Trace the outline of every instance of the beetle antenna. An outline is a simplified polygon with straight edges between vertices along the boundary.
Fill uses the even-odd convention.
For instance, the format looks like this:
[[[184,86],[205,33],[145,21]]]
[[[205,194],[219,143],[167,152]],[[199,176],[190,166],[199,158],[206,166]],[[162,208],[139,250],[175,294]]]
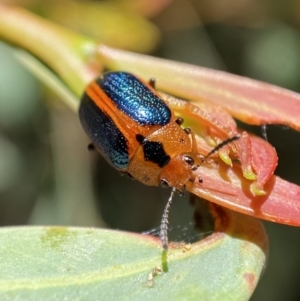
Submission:
[[[162,244],[164,250],[167,251],[168,249],[168,218],[170,206],[177,188],[173,187],[171,193],[164,210],[162,217],[160,229],[160,237]]]
[[[235,136],[231,137],[223,141],[217,145],[203,158],[202,157],[200,164],[196,167],[198,167],[208,158],[213,154],[219,150],[224,146],[236,140],[240,139],[240,136]]]

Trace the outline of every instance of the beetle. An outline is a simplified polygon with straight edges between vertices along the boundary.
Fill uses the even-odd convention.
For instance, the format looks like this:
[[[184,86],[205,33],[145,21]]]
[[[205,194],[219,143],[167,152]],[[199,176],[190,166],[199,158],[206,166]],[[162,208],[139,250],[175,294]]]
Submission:
[[[195,178],[193,173],[208,156],[230,142],[236,140],[239,136],[234,136],[222,142],[203,158],[198,154],[196,141],[194,132],[189,128],[182,128],[183,118],[175,116],[174,112],[155,90],[155,80],[151,79],[148,84],[130,73],[117,71],[105,73],[88,85],[81,99],[79,110],[79,116],[82,126],[95,147],[114,168],[149,186],[155,186],[172,187],[172,192],[164,212],[161,227],[161,237],[164,249],[167,250],[167,218],[169,207],[175,191],[182,193],[188,185],[193,185]]]

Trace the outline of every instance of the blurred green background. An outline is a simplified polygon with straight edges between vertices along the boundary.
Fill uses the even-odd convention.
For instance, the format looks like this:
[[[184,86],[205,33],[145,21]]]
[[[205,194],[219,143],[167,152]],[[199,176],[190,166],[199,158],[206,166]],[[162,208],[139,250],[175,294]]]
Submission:
[[[169,194],[168,190],[146,187],[139,183],[119,176],[97,153],[87,151],[88,141],[80,125],[76,114],[15,61],[10,48],[0,42],[0,226],[32,224],[96,226],[140,232],[159,227],[162,211]],[[151,1],[148,1],[148,8],[144,10],[133,5],[136,1],[112,1],[99,1],[99,9],[106,9],[113,5],[113,11],[121,16],[123,12],[135,8],[134,12],[145,24],[145,35],[119,31],[119,27],[112,22],[105,25],[109,31],[108,36],[98,36],[109,44],[116,45],[108,39],[119,33],[117,38],[120,48],[135,49],[128,40],[136,46],[136,50],[150,52],[156,56],[226,71],[272,83],[295,91],[300,92],[300,0],[189,0],[161,1],[160,8],[151,10]],[[300,300],[300,229],[265,222],[270,242],[270,254],[267,268],[251,300]],[[283,178],[300,185],[300,134],[283,126],[267,126],[268,141],[275,146],[279,157],[279,165],[275,173]],[[88,2],[60,1],[61,6],[55,1],[47,5],[42,1],[18,0],[6,2],[21,5],[63,24],[90,35],[97,35],[97,28],[103,26],[100,18],[87,25],[77,6]],[[170,213],[170,225],[179,230],[171,232],[171,238],[179,240],[189,236],[186,229],[191,227],[193,210],[189,205],[188,194],[185,198],[176,197]],[[260,135],[261,128],[240,125]],[[108,10],[104,12],[108,18],[112,12]],[[98,5],[98,1],[93,1],[93,5]],[[121,22],[131,22],[124,18]],[[145,15],[151,22],[147,22]]]

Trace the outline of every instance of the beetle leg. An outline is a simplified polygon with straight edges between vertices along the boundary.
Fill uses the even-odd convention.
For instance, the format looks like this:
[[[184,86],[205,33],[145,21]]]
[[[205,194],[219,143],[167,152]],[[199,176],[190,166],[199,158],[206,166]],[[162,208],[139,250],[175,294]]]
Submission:
[[[89,151],[91,151],[95,150],[95,147],[93,143],[90,143],[90,145],[89,143],[87,147]]]
[[[198,167],[201,161],[199,158],[198,154],[197,143],[196,139],[195,134],[190,128],[184,128],[184,131],[191,137],[191,141],[192,147],[191,152],[184,157],[184,159],[190,166],[191,164],[191,170],[193,171],[197,170]]]
[[[236,132],[236,125],[234,121],[230,115],[224,110],[220,107],[218,107],[206,104],[200,104],[202,103],[196,105],[191,103],[174,97],[164,93],[160,93],[160,95],[165,102],[181,117],[186,117],[185,119],[189,122],[191,127],[197,123],[197,135],[198,133],[198,128],[202,129],[201,134],[215,135],[222,140],[224,140],[231,136],[234,136]]]
[[[184,121],[183,118],[179,117],[174,121],[179,125],[182,125]]]
[[[192,145],[192,152],[193,154],[197,154],[198,152],[197,148],[197,144],[195,136],[195,134],[192,130],[190,134],[191,135]]]
[[[149,83],[149,84],[154,90],[156,87],[156,79],[154,78],[150,78]]]
[[[238,133],[237,127],[233,118],[221,107],[203,103],[194,104],[174,97],[164,93],[160,93],[163,100],[175,111],[176,115],[183,116],[187,124],[194,131],[186,130],[187,133],[191,132],[192,148],[193,153],[198,153],[197,160],[201,159],[201,155],[208,153],[216,146],[224,141],[232,139],[232,143],[223,146],[217,150],[218,154],[222,161],[231,166],[232,162],[231,158],[233,153],[235,158],[240,162],[241,167],[244,177],[252,181],[251,190],[254,195],[261,195],[265,193],[263,189],[264,185],[274,172],[276,164],[268,164],[256,162],[253,158],[258,156],[251,155],[260,150],[253,149],[252,139],[246,132]],[[277,157],[274,149],[267,148],[271,158]],[[233,141],[237,136],[241,137],[237,140]]]

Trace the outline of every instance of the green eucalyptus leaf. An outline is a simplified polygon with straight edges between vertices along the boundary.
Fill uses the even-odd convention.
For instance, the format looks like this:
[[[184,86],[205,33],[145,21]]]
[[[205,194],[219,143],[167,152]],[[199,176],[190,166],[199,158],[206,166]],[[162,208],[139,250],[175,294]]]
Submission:
[[[192,245],[171,244],[168,253],[163,252],[159,239],[149,236],[102,229],[63,227],[21,227],[1,228],[0,233],[0,300],[126,300],[248,300],[255,288],[265,264],[268,245],[263,226],[259,220],[211,205],[215,220],[215,233]]]

